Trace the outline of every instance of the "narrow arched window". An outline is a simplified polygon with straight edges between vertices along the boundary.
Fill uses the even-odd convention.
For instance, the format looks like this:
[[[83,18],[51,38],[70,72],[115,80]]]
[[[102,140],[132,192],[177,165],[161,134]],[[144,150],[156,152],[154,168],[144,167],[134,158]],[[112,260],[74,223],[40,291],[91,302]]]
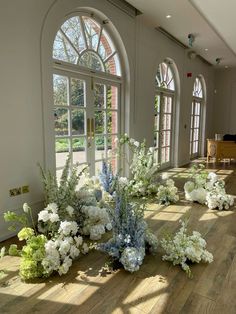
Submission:
[[[201,125],[202,107],[204,99],[203,86],[202,82],[202,78],[200,76],[195,78],[192,94],[192,99],[191,116],[190,137],[190,158],[194,158],[198,156],[199,154],[200,143],[201,135]]]
[[[155,108],[154,138],[154,145],[156,153],[156,159],[163,169],[170,166],[171,162],[173,145],[173,115],[174,111],[175,89],[175,80],[173,71],[172,66],[172,61],[167,61],[161,63],[158,68],[155,81],[156,83]]]
[[[116,139],[120,131],[120,101],[121,79],[121,69],[119,53],[107,26],[108,21],[101,21],[93,16],[81,13],[66,20],[60,27],[55,37],[52,54],[53,60],[53,83],[55,130],[55,144],[57,176],[60,177],[64,165],[68,154],[70,154],[72,164],[79,163],[82,169],[85,165],[90,165],[90,172],[93,176],[101,167],[101,163],[102,159],[110,160],[114,168],[117,168],[117,160],[111,156],[110,151],[115,148]]]

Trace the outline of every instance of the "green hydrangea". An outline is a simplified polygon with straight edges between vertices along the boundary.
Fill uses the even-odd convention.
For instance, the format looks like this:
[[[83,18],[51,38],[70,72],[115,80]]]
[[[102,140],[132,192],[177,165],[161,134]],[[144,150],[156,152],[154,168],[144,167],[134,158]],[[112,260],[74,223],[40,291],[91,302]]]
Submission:
[[[33,236],[34,236],[34,230],[32,228],[26,227],[24,229],[23,227],[19,233],[18,232],[18,237],[20,241],[24,240],[28,240],[29,239]]]
[[[20,255],[16,244],[11,244],[9,248],[8,253],[10,256],[19,256]]]
[[[45,271],[43,266],[42,265],[42,260],[44,259],[45,255],[45,244],[47,241],[47,239],[44,235],[40,235],[36,236],[33,235],[27,239],[27,245],[25,245],[22,249],[22,257],[20,265],[20,275],[22,279],[26,280],[48,276],[48,275]]]

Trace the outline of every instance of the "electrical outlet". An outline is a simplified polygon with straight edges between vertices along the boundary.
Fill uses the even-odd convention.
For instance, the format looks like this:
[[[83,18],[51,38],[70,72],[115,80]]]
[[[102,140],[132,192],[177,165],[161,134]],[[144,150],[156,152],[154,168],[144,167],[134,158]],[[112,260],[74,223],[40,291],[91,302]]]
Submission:
[[[9,190],[9,193],[10,197],[17,196],[21,194],[21,189],[19,186],[18,188],[14,188]]]
[[[29,185],[26,185],[24,186],[21,187],[22,194],[29,193]]]

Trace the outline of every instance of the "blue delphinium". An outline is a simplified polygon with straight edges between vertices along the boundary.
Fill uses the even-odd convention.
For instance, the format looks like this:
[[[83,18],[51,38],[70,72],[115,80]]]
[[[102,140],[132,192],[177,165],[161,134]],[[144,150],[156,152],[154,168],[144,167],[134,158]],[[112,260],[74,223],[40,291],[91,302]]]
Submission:
[[[144,220],[144,207],[140,205],[134,203],[132,204],[128,202],[127,195],[126,191],[118,191],[116,197],[116,205],[114,209],[110,210],[110,214],[112,223],[113,231],[113,236],[108,242],[100,244],[99,247],[101,250],[106,252],[114,259],[119,261],[123,265],[125,269],[131,272],[137,271],[142,263],[145,255],[145,248],[146,242],[149,242],[146,236],[147,232],[151,232],[147,228],[147,224]],[[153,242],[148,244],[153,247]],[[157,241],[154,235],[155,241],[156,243]]]
[[[100,181],[105,191],[109,193],[111,195],[114,193],[118,177],[113,174],[111,163],[106,162],[108,161],[103,160],[102,163],[102,170],[99,176]]]

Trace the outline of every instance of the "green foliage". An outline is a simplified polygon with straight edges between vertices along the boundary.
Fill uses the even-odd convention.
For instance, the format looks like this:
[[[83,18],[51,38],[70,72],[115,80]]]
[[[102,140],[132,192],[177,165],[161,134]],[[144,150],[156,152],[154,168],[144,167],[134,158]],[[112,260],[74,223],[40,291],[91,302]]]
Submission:
[[[9,248],[8,253],[10,256],[20,256],[21,251],[19,250],[18,249],[16,244],[11,244]]]
[[[26,226],[28,225],[28,219],[26,214],[21,214],[21,215],[14,213],[16,212],[10,211],[6,211],[8,212],[4,213],[4,220],[11,223],[11,225],[8,229],[12,231],[18,230],[17,229],[20,225]]]
[[[78,170],[78,165],[73,166],[71,170],[70,168],[71,162],[71,158],[72,157],[68,156],[66,163],[61,176],[60,182],[58,185],[56,176],[49,171],[44,171],[40,165],[41,174],[44,187],[45,201],[46,204],[55,203],[58,205],[60,217],[62,220],[64,212],[68,205],[75,207],[78,202],[76,190],[80,177],[83,172],[86,168],[82,170],[79,174],[77,174]]]

